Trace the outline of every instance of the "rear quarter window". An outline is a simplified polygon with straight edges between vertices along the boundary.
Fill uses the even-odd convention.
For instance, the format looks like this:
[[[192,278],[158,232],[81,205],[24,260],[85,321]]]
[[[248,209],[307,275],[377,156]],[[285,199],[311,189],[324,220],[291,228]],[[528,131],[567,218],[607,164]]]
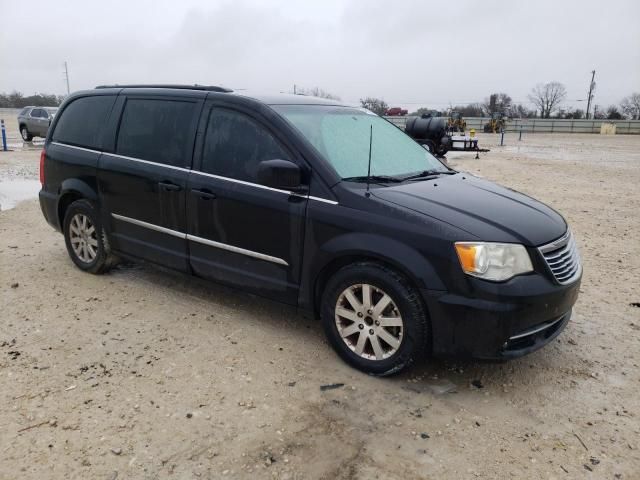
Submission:
[[[102,148],[102,134],[105,123],[115,100],[116,96],[95,96],[91,97],[83,97],[75,100],[63,110],[55,128],[52,139],[57,142],[89,148],[98,149]]]

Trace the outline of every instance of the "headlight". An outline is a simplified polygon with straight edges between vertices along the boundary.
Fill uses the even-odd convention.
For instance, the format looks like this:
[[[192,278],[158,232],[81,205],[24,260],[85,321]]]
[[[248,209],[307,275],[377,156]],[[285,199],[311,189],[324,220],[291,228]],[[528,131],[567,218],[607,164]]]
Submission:
[[[455,246],[463,271],[467,274],[491,281],[504,281],[520,274],[529,272],[533,270],[529,254],[523,245],[479,242],[456,242]]]

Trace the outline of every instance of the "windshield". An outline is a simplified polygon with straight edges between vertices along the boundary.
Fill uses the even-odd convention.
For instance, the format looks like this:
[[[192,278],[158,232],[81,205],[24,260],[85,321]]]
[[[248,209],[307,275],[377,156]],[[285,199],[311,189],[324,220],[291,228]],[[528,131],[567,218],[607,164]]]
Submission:
[[[306,138],[326,159],[330,163],[341,178],[362,177],[367,176],[370,142],[371,136],[371,175],[400,177],[427,170],[447,172],[447,168],[427,151],[394,125],[367,110],[354,108],[318,105],[276,105],[272,107],[281,114],[303,134]]]

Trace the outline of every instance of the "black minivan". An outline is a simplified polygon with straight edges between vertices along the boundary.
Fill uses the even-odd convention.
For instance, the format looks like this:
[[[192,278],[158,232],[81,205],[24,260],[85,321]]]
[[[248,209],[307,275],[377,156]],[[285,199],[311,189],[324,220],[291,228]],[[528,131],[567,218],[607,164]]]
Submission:
[[[93,273],[104,273],[118,257],[146,261],[232,286],[313,312],[321,321],[331,345],[347,363],[377,376],[396,372],[424,354],[506,360],[534,351],[554,339],[568,323],[579,290],[582,268],[574,239],[562,215],[534,199],[472,175],[451,170],[393,124],[366,110],[332,101],[297,95],[253,96],[219,87],[163,85],[106,86],[74,94],[64,102],[49,131],[41,158],[41,208],[48,223],[63,233],[70,257],[80,269]]]

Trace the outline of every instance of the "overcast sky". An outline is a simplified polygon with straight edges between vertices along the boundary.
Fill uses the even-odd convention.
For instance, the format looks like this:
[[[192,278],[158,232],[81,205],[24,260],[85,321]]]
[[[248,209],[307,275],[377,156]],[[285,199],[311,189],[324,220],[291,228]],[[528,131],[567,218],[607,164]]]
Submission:
[[[354,104],[363,96],[383,97],[390,106],[445,108],[450,104],[480,102],[492,92],[506,92],[517,102],[527,102],[527,94],[536,83],[558,80],[567,86],[569,106],[584,106],[591,71],[596,69],[595,103],[605,107],[640,88],[640,0],[576,1],[405,1],[348,0],[297,1],[289,0],[173,1],[35,1],[0,0],[0,91],[67,93],[62,64],[68,61],[71,91],[112,83],[185,83],[214,84],[269,92],[292,91],[294,84],[306,88],[318,86]]]

